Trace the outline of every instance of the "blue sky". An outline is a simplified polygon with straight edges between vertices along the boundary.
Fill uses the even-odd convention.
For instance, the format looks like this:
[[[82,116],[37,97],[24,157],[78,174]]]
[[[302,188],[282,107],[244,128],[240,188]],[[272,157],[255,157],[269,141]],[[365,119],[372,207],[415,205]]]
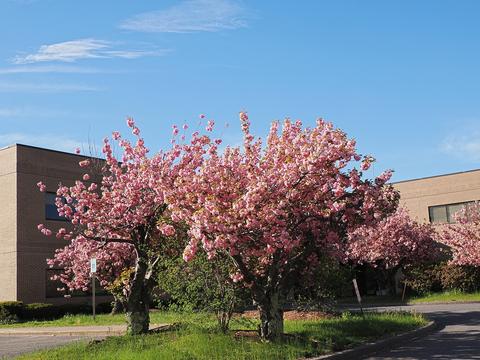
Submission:
[[[0,0],[0,147],[17,142],[69,151],[80,145],[96,144],[113,130],[125,130],[125,116],[133,116],[141,128],[147,143],[154,150],[168,146],[172,124],[197,123],[199,114],[204,113],[218,124],[216,132],[232,144],[239,143],[238,110],[248,110],[256,134],[265,135],[271,121],[288,116],[310,125],[321,115],[357,139],[361,153],[372,153],[378,160],[374,172],[387,168],[396,170],[394,180],[399,180],[480,168],[480,2],[474,0],[376,1],[292,1],[242,0],[127,1]]]

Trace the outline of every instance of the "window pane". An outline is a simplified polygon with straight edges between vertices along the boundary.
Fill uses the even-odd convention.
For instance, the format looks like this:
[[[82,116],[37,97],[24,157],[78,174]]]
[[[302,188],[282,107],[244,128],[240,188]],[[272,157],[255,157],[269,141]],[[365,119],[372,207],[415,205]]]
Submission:
[[[430,221],[432,223],[444,223],[448,222],[447,214],[447,210],[446,206],[442,205],[444,206],[437,206],[429,207],[429,211]]]
[[[456,222],[455,218],[455,214],[456,214],[459,212],[464,209],[465,205],[463,202],[462,204],[458,204],[448,205],[448,222],[450,223],[454,223]]]
[[[57,194],[48,192],[49,193],[45,193],[45,216],[47,220],[61,220],[65,221],[67,220],[63,217],[59,216],[56,205],[55,204],[56,195]]]

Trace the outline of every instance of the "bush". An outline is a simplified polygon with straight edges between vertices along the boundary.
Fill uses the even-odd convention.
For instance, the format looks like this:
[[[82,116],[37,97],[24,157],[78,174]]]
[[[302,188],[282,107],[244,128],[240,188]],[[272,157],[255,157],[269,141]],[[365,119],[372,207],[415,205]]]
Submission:
[[[448,265],[446,264],[440,268],[439,272],[440,280],[444,291],[445,290],[451,290],[465,292],[473,292],[477,291],[480,284],[480,269],[470,266],[462,266]]]
[[[450,265],[446,261],[436,264],[413,266],[404,270],[405,281],[408,286],[417,293],[421,295],[433,292],[446,291],[450,291],[473,292],[479,290],[480,278],[480,268],[468,266]]]
[[[350,266],[342,264],[333,257],[325,256],[319,260],[320,264],[314,273],[309,277],[305,277],[304,281],[295,283],[291,288],[288,299],[298,310],[317,310],[328,311],[332,310],[337,299],[351,292],[351,280],[354,276],[354,271]]]
[[[9,301],[7,302],[0,302],[0,323],[4,324],[8,324],[18,322],[21,318],[23,314],[24,307],[22,302],[14,301]]]
[[[44,303],[33,303],[24,305],[22,320],[50,320],[58,318],[63,316],[58,306],[50,304]]]
[[[12,301],[8,302],[0,302],[0,324],[8,324],[23,321],[38,320],[40,321],[56,319],[68,314],[72,315],[83,314],[88,314],[92,312],[91,306],[85,303],[83,304],[70,304],[56,305],[45,303],[38,303],[24,304],[21,302]],[[98,313],[106,313],[110,312],[112,308],[111,303],[101,303],[97,305],[96,309]]]
[[[113,307],[111,302],[103,302],[105,303],[100,303],[96,305],[96,313],[103,314],[107,313],[111,313]]]
[[[440,278],[440,270],[444,263],[438,264],[424,264],[416,266],[410,266],[403,269],[404,281],[408,287],[415,291],[417,294],[422,295],[432,292],[437,292],[442,290],[442,286]]]
[[[90,305],[89,305],[85,303],[81,304],[66,304],[60,305],[58,306],[59,310],[59,313],[63,316],[67,314],[73,315],[82,314],[86,314],[91,313],[92,310]]]
[[[154,300],[157,306],[166,306],[171,310],[194,311],[210,311],[216,314],[219,326],[222,331],[227,331],[231,317],[234,311],[242,311],[249,300],[249,292],[240,284],[233,282],[229,275],[235,272],[231,259],[225,254],[217,254],[213,259],[209,260],[203,251],[199,251],[196,257],[188,263],[184,261],[181,255],[163,259],[158,276],[159,286],[163,291],[156,291]]]

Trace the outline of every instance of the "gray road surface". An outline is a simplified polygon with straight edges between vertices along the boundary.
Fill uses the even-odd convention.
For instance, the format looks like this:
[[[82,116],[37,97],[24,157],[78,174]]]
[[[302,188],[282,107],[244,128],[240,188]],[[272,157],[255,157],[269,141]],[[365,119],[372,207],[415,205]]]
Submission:
[[[90,338],[83,336],[76,336],[32,335],[2,335],[0,338],[0,358],[4,359],[8,359],[21,354],[35,351],[41,349],[63,345],[75,341],[77,341]]]
[[[380,310],[392,309],[397,310],[417,311],[423,313],[440,324],[442,329],[423,338],[417,339],[397,348],[384,351],[366,359],[371,360],[425,360],[429,359],[440,360],[463,360],[480,359],[480,303],[475,304],[424,305],[383,308],[376,308]]]

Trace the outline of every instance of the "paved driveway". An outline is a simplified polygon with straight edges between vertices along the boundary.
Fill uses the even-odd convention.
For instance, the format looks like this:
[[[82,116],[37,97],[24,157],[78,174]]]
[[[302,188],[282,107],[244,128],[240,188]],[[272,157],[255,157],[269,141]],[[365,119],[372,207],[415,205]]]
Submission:
[[[2,335],[0,338],[0,358],[7,359],[21,354],[35,351],[41,349],[63,345],[75,341],[89,339],[89,337],[81,336],[38,335]]]
[[[81,340],[103,339],[108,336],[123,335],[126,330],[126,324],[119,325],[104,325],[82,326],[50,327],[8,327],[0,328],[0,358],[8,358],[25,353],[47,348],[54,347]],[[150,324],[150,330],[159,330],[169,326],[168,324]]]
[[[369,360],[411,360],[415,359],[422,360],[432,359],[445,360],[463,359],[467,360],[476,359],[480,359],[480,304],[424,305],[406,306],[385,308],[376,308],[383,311],[387,309],[416,311],[424,313],[441,325],[440,330],[426,337],[414,340],[409,343],[394,349],[388,350],[367,358]]]

